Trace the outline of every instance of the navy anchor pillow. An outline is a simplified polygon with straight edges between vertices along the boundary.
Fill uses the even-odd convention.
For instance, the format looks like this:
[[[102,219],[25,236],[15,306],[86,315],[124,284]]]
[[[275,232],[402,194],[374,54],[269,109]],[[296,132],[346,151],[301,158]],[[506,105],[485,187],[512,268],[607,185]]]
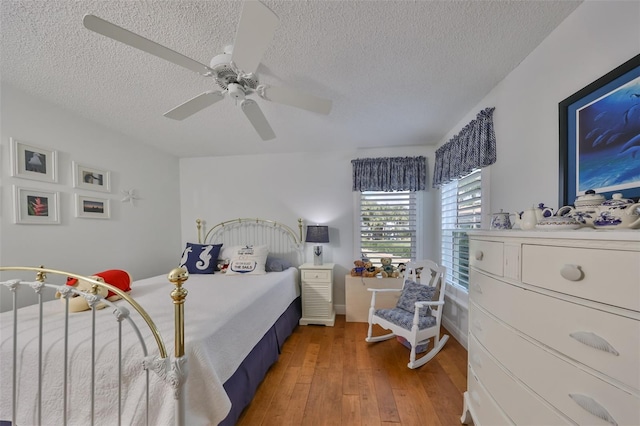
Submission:
[[[215,269],[217,271],[217,263],[222,244],[210,244],[206,245],[191,243],[187,243],[182,255],[179,267],[185,267],[190,274],[213,274]]]

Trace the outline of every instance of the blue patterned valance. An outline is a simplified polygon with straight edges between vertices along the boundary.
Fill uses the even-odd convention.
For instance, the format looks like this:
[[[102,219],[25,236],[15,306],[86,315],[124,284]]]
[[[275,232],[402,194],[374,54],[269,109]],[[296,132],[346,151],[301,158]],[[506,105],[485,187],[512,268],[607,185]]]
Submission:
[[[426,189],[426,158],[422,156],[416,157],[395,157],[358,159],[352,160],[353,176],[353,191],[417,191]]]
[[[496,160],[496,141],[493,123],[493,112],[496,108],[492,107],[481,111],[474,120],[464,127],[460,133],[436,150],[436,154],[432,186],[436,188],[466,175],[477,169],[493,164]]]

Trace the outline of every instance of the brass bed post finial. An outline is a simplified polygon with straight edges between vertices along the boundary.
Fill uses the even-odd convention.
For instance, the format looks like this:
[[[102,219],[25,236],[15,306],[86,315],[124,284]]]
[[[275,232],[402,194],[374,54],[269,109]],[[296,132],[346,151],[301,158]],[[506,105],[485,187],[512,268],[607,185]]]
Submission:
[[[175,333],[175,357],[180,359],[184,354],[184,302],[188,292],[182,285],[187,280],[189,275],[186,269],[182,268],[175,268],[168,274],[168,280],[174,284],[176,288],[171,293],[171,298],[173,299],[175,315],[175,321],[174,325]]]
[[[36,281],[43,283],[46,279],[46,273],[43,271],[38,271],[36,274]],[[44,265],[40,265],[39,268],[44,268]]]
[[[196,219],[197,228],[198,242],[200,244],[202,244],[201,237],[201,219],[197,218],[199,219]]]
[[[300,242],[302,242],[303,238],[303,220],[302,218],[298,218],[298,222],[299,234]]]

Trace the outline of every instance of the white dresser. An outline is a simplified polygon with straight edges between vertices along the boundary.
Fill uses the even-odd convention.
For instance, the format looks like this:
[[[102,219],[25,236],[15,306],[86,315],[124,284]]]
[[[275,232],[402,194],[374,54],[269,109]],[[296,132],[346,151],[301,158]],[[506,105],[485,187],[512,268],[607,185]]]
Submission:
[[[464,396],[463,424],[473,421],[476,425],[497,425],[502,424],[535,425],[574,424],[587,425],[640,425],[640,231],[514,231],[470,231],[469,258],[470,262],[468,372],[468,389]]]

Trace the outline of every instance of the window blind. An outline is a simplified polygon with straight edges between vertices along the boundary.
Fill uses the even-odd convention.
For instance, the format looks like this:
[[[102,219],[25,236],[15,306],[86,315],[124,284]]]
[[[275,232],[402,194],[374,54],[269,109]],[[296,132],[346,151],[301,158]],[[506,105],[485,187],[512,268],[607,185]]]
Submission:
[[[441,186],[442,224],[442,244],[441,248],[442,264],[447,267],[446,282],[468,288],[469,278],[469,250],[466,230],[481,227],[482,214],[481,171],[478,169],[466,176]]]
[[[380,257],[390,257],[393,264],[404,263],[416,258],[417,216],[416,195],[415,191],[399,191],[393,192],[368,191],[360,193],[360,247],[362,256],[368,258],[374,265],[380,265]]]

